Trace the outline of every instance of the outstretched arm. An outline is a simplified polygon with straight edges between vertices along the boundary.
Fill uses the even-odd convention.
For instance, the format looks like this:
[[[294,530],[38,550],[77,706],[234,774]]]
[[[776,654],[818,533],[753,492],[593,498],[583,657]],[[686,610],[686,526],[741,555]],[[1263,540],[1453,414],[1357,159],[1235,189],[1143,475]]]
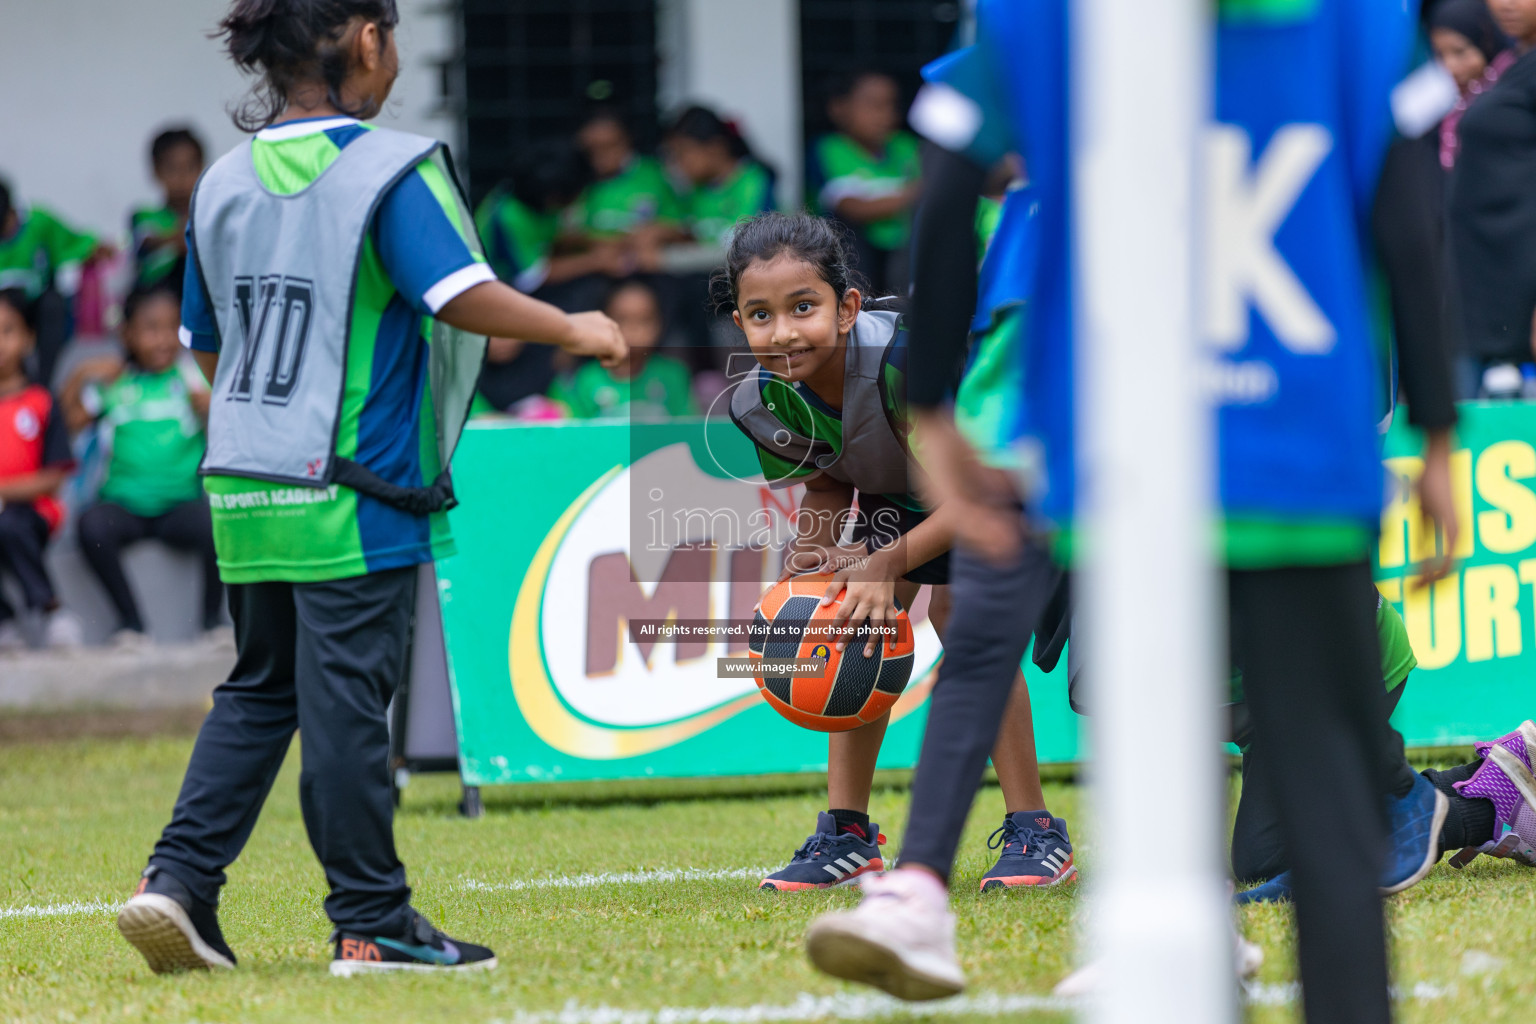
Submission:
[[[526,295],[499,281],[487,281],[468,289],[451,300],[438,311],[437,319],[471,333],[502,338],[517,338],[532,342],[557,346],[576,355],[597,357],[605,366],[614,366],[626,356],[627,347],[616,324],[601,312],[567,314],[552,305]]]

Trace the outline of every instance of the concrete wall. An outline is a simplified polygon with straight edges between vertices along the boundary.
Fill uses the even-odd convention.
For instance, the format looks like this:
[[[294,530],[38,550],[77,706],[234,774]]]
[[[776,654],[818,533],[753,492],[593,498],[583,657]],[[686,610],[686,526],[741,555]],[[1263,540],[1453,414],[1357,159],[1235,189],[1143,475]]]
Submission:
[[[248,87],[208,35],[227,7],[221,0],[5,0],[6,15],[0,40],[0,176],[9,181],[20,202],[44,204],[73,223],[122,240],[130,207],[155,201],[157,193],[149,171],[147,149],[151,136],[169,123],[192,123],[216,156],[240,140],[225,111]],[[432,61],[452,51],[457,21],[439,0],[400,0],[402,72],[383,122],[457,143],[457,118],[441,116],[440,78]]]
[[[659,100],[664,115],[687,103],[700,102],[714,107],[727,117],[738,119],[752,147],[778,170],[780,202],[798,204],[803,174],[802,110],[800,80],[799,0],[660,0],[658,7],[658,43],[661,58]]]

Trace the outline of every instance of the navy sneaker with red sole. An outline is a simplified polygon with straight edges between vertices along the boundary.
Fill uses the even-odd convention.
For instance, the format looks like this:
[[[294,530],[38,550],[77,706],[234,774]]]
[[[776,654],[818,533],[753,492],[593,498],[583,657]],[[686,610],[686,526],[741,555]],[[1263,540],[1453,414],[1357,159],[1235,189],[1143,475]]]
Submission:
[[[866,831],[839,831],[833,815],[828,812],[819,812],[816,830],[795,853],[788,865],[762,879],[758,888],[766,890],[791,891],[828,888],[852,883],[863,876],[883,871],[884,864],[879,847],[886,841],[877,824],[871,823]]]
[[[997,862],[980,880],[981,891],[1020,887],[1045,887],[1075,881],[1077,874],[1065,820],[1044,813],[1016,812],[1005,817],[1004,824],[989,837],[988,849],[1002,848]]]

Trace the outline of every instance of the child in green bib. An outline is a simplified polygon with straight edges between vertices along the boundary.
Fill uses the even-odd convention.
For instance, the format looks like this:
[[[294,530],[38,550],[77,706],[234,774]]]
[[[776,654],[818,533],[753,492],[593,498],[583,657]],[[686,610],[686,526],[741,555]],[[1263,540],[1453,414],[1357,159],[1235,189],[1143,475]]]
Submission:
[[[179,297],[167,284],[132,292],[125,301],[122,335],[127,360],[111,356],[84,362],[72,372],[60,394],[68,424],[77,431],[94,422],[107,455],[105,478],[95,503],[80,516],[77,529],[82,554],[107,593],[117,615],[116,646],[137,647],[145,642],[145,625],[122,564],[124,548],[150,538],[199,556],[202,576],[201,627],[205,632],[221,628],[224,590],[219,578],[210,514],[198,472],[206,445],[204,429],[209,405],[209,391],[179,343]]]

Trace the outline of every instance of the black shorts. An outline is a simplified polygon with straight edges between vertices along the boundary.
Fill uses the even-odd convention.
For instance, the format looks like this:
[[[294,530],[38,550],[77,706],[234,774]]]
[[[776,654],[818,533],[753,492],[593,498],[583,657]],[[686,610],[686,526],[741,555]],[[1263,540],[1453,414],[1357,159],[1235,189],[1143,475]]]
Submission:
[[[908,508],[880,495],[870,495],[860,492],[858,498],[859,511],[850,540],[867,544],[873,539],[872,551],[887,547],[928,518],[928,512]],[[900,578],[908,582],[926,585],[947,585],[950,577],[950,552],[945,552],[913,569]]]

